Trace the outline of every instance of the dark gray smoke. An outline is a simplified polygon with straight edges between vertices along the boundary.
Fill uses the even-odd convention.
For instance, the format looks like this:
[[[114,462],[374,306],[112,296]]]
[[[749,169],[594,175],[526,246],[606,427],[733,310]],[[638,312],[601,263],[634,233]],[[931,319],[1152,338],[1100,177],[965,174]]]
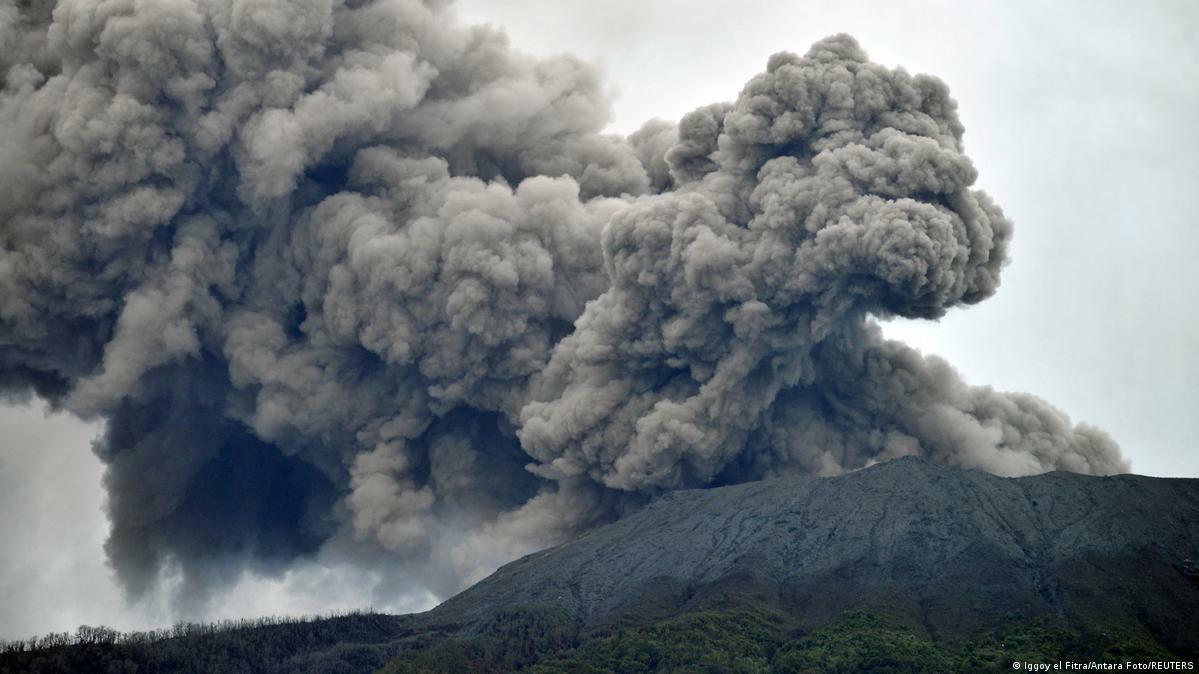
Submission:
[[[728,483],[788,472],[838,473],[909,453],[1010,475],[1055,469],[1104,474],[1128,469],[1113,441],[1032,397],[966,386],[948,365],[883,338],[871,317],[935,317],[994,293],[1012,228],[997,206],[976,189],[954,103],[941,81],[873,65],[847,35],[825,39],[803,56],[777,54],[736,100],[696,109],[676,125],[654,120],[627,139],[604,135],[608,98],[594,69],[568,56],[539,61],[510,50],[502,32],[458,25],[444,3],[408,0],[0,1],[0,388],[9,395],[35,394],[107,425],[94,450],[107,465],[112,563],[133,595],[149,591],[172,568],[198,593],[247,569],[268,573],[323,550],[378,561],[443,595],[510,557],[633,509],[663,490]]]

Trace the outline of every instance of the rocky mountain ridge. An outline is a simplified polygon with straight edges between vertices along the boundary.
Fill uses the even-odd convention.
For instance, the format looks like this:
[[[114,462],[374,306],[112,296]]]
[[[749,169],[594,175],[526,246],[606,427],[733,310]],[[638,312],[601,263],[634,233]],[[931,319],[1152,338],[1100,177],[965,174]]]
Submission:
[[[535,605],[559,608],[589,627],[632,615],[673,614],[699,607],[766,604],[816,623],[852,608],[884,608],[916,615],[931,634],[951,633],[985,625],[999,615],[1053,615],[1144,626],[1194,650],[1199,629],[1186,633],[1199,611],[1199,587],[1193,567],[1199,556],[1199,480],[1154,478],[1132,475],[1097,477],[1058,472],[1011,479],[907,457],[837,477],[785,477],[720,488],[671,492],[639,512],[566,544],[519,559],[428,613],[429,622],[469,624],[496,607]]]

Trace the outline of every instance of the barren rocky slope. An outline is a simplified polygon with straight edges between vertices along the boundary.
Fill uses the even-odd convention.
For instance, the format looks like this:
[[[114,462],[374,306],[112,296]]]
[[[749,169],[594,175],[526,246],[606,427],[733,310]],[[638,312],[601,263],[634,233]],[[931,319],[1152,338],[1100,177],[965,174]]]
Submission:
[[[916,616],[932,635],[967,631],[1006,616],[1046,614],[1144,627],[1184,651],[1195,652],[1199,610],[1199,480],[1153,478],[1138,476],[1093,477],[1059,472],[1024,478],[1003,478],[908,457],[835,478],[789,477],[714,489],[672,492],[638,513],[567,544],[519,559],[429,613],[431,623],[469,624],[499,607],[534,605],[563,609],[587,628],[626,616],[670,615],[698,608],[767,604],[814,625],[851,608],[881,608]]]

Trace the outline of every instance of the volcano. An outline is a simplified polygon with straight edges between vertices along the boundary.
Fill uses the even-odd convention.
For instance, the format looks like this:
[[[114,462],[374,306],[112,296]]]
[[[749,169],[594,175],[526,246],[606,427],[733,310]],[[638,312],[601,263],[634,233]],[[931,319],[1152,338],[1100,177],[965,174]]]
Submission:
[[[149,639],[113,639],[7,654],[0,671],[37,670],[37,657],[77,671],[79,663],[136,664],[141,671],[393,671],[774,671],[935,670],[1008,666],[1013,662],[1089,661],[1128,662],[1192,660],[1199,648],[1199,480],[1124,475],[1104,477],[1055,472],[1030,477],[1008,478],[905,457],[835,477],[782,477],[726,487],[669,492],[638,512],[562,545],[520,558],[427,613],[403,616],[359,615],[307,622],[184,631]]]

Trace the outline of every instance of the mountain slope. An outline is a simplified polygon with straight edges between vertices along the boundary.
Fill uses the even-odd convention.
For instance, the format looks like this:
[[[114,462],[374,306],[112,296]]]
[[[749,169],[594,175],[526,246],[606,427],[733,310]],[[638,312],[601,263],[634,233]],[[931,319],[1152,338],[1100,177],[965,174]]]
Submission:
[[[998,616],[1045,615],[1147,629],[1172,648],[1190,653],[1199,649],[1199,589],[1190,560],[1199,559],[1199,481],[1132,476],[1092,477],[1063,473],[1011,479],[903,458],[836,478],[789,477],[721,488],[670,493],[642,511],[574,541],[518,560],[430,612],[429,623],[470,625],[498,607],[530,605],[556,608],[588,628],[632,616],[648,618],[713,607],[766,606],[800,618],[801,624],[817,626],[850,609],[883,609],[914,617],[934,637],[961,634],[993,624]]]
[[[242,630],[200,630],[193,636],[143,643],[90,644],[0,655],[0,671],[93,671],[99,651],[111,671],[214,671],[321,671],[367,672],[385,664],[388,672],[531,671],[941,671],[1006,669],[1013,660],[1163,660],[1199,657],[1199,480],[1053,473],[1027,478],[1004,478],[908,458],[833,478],[787,477],[721,488],[672,492],[641,511],[568,543],[519,559],[429,612],[410,616],[363,616]]]

